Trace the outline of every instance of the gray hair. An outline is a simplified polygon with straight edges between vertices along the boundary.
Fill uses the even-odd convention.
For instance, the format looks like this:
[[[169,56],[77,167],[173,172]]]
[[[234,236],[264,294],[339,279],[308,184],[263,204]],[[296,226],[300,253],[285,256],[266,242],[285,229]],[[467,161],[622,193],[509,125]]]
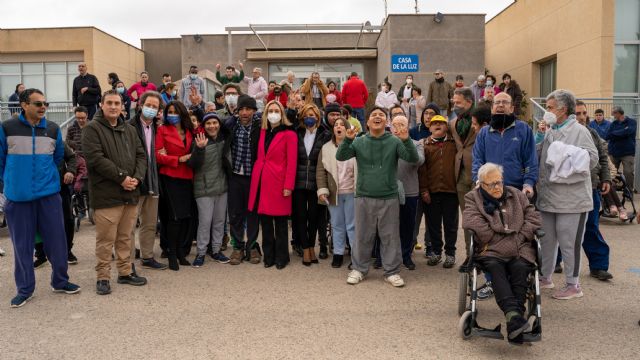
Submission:
[[[554,99],[557,103],[559,108],[565,108],[567,111],[567,115],[575,114],[576,100],[575,95],[571,91],[562,89],[557,89],[549,94],[546,98],[547,103],[550,99]]]
[[[252,70],[259,73],[260,74],[262,74],[262,69],[260,67],[256,67]]]
[[[473,93],[469,87],[464,87],[462,88],[458,88],[455,90],[454,91],[454,95],[458,95],[463,96],[465,100],[473,102],[474,100],[474,98]]]
[[[207,106],[215,106],[215,103],[211,101],[207,101],[205,104],[205,108]]]
[[[479,168],[477,176],[478,176],[478,179],[481,183],[485,179],[487,175],[496,171],[500,173],[500,175],[503,175],[503,167],[500,165],[493,163],[488,162],[483,165]]]
[[[612,112],[619,113],[619,114],[624,115],[624,109],[620,106],[615,106],[612,108]]]

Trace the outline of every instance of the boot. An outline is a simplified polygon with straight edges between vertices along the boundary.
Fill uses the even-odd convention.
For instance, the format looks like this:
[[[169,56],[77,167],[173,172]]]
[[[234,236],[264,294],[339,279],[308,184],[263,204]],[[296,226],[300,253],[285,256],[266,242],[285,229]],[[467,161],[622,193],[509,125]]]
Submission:
[[[311,263],[318,264],[319,262],[315,254],[315,249],[313,248],[309,248],[311,249],[308,249],[310,253],[310,257]]]
[[[327,259],[328,257],[328,250],[326,245],[322,244],[320,246],[320,251],[318,255],[319,258],[322,259]]]
[[[174,271],[178,271],[179,269],[179,264],[177,258],[178,257],[174,254],[168,254],[168,268]]]
[[[333,256],[332,265],[331,263],[332,268],[339,268],[342,266],[343,262],[343,255],[339,255],[335,254]]]
[[[311,260],[310,249],[303,249],[303,260],[302,262],[304,266],[310,266],[311,264]]]

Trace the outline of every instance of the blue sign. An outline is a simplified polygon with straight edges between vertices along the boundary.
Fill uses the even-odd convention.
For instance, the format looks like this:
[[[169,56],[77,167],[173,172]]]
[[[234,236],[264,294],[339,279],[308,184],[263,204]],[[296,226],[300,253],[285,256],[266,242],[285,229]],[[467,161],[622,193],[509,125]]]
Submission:
[[[419,72],[419,58],[417,54],[408,55],[404,54],[400,55],[391,55],[391,68],[392,72]]]

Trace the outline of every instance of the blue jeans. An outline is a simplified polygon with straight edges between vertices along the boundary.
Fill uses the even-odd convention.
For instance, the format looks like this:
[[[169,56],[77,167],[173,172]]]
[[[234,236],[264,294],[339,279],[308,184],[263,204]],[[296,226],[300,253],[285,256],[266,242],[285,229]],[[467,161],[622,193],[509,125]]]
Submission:
[[[582,246],[589,261],[589,266],[591,271],[598,270],[603,270],[607,271],[609,266],[609,247],[599,230],[599,213],[601,200],[600,191],[597,189],[593,189],[593,195],[592,193],[594,208],[588,215],[584,237]]]
[[[355,240],[355,220],[354,197],[354,193],[348,194],[339,194],[337,198],[337,206],[328,206],[330,214],[332,231],[333,245],[333,253],[337,255],[343,255],[346,243],[346,236],[348,235],[351,248],[353,249],[353,243]]]
[[[354,117],[358,119],[360,123],[362,128],[362,133],[367,132],[366,127],[365,115],[364,108],[353,108],[353,112]]]

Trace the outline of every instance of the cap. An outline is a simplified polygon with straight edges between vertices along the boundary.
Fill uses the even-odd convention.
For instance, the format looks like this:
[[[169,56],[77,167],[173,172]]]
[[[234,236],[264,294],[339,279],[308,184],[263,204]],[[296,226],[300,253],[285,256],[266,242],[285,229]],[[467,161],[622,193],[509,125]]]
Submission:
[[[433,124],[435,122],[442,122],[446,124],[448,123],[447,119],[444,117],[440,115],[436,115],[432,117],[430,121],[430,124]]]

